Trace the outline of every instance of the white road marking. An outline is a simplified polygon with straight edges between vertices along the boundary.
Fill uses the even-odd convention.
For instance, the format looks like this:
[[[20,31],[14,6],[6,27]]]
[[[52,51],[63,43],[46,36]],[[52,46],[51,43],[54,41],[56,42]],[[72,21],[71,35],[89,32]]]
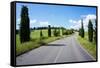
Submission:
[[[61,47],[54,61],[55,64],[60,55],[63,49],[63,47]]]

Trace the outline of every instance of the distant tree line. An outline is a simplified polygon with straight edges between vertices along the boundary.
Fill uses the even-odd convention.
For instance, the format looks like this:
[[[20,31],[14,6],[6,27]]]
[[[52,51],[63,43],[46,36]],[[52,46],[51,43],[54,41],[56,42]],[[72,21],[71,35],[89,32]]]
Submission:
[[[34,27],[29,29],[33,30],[37,30],[44,29],[48,29],[48,27],[42,27],[44,26],[40,27]],[[56,29],[54,28],[58,29],[62,27],[56,27],[52,26],[54,27],[50,26],[51,29]]]

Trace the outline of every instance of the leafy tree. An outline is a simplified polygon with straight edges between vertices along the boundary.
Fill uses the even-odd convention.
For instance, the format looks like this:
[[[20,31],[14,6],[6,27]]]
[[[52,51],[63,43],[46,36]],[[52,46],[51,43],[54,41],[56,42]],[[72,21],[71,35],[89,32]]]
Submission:
[[[21,43],[24,42],[31,40],[30,39],[30,34],[29,21],[30,23],[28,12],[28,8],[25,6],[24,5],[21,9],[21,16],[20,29],[20,39]]]
[[[88,38],[91,43],[93,40],[93,25],[91,21],[92,20],[89,20],[88,29]]]
[[[48,36],[51,37],[51,27],[52,26],[48,25]]]
[[[56,27],[54,30],[54,36],[59,36],[59,29],[58,31]]]

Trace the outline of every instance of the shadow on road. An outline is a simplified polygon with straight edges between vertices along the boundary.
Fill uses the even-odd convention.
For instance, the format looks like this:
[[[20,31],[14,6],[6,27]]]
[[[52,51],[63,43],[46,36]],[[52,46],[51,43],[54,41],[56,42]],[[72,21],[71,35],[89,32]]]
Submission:
[[[48,44],[45,46],[65,46],[67,45],[61,44]]]

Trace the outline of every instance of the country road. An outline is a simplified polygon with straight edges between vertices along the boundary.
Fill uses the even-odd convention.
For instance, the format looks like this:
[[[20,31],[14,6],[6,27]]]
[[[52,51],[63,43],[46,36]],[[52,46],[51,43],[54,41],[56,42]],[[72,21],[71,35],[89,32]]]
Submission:
[[[16,65],[21,65],[36,64],[40,64],[51,63],[55,63],[70,62],[74,62],[87,61],[91,61],[96,60],[82,47],[81,46],[77,40],[76,37],[76,35],[72,35],[72,36],[60,39],[50,43],[46,46],[42,46],[36,49],[32,50],[31,51],[17,57],[16,60]]]

